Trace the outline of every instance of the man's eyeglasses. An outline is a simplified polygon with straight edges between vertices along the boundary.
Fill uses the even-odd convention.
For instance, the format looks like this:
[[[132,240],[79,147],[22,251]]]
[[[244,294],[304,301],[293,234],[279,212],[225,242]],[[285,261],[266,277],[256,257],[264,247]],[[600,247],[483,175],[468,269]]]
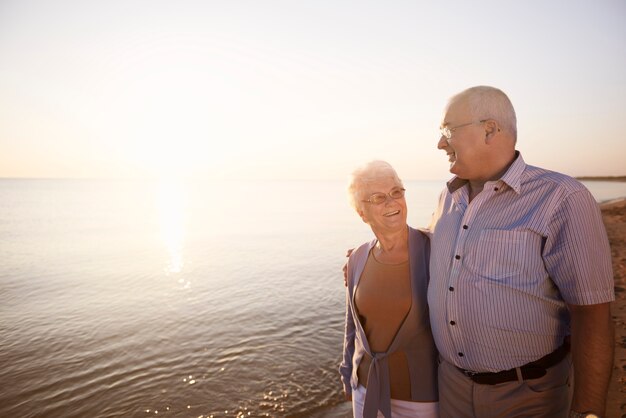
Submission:
[[[456,126],[451,128],[447,126],[441,127],[440,130],[441,135],[447,139],[451,139],[453,132],[460,128],[468,126],[474,124],[481,123],[481,124],[487,121],[488,120],[481,120],[479,121],[474,121],[459,125]]]
[[[388,196],[393,199],[401,199],[405,194],[405,188],[395,188],[388,193],[384,193],[380,192],[374,193],[366,200],[362,200],[363,202],[367,202],[371,204],[377,205],[381,204],[386,201]]]

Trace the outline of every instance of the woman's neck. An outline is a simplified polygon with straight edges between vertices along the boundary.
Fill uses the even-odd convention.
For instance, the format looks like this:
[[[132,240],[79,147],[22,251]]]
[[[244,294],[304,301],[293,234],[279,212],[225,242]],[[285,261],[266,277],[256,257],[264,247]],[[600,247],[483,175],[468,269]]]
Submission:
[[[380,262],[386,264],[396,264],[404,262],[408,259],[408,226],[401,230],[383,233],[377,233],[378,242],[373,250],[375,258]]]

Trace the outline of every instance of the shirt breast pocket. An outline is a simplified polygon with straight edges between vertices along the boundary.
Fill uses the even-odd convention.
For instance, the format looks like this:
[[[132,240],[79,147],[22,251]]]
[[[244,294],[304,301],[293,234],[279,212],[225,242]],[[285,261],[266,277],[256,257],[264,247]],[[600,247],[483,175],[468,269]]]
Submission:
[[[543,265],[541,254],[542,236],[530,230],[501,230],[491,229],[482,231],[477,242],[470,246],[466,260],[468,268],[475,274],[484,278],[500,281],[513,281],[517,278],[528,279],[541,269]]]

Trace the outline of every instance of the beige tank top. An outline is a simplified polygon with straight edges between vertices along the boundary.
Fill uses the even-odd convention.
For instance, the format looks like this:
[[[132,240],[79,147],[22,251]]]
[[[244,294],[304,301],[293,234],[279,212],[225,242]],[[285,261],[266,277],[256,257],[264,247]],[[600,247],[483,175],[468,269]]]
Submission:
[[[411,308],[411,289],[409,261],[399,264],[382,264],[370,253],[358,283],[355,296],[355,305],[362,325],[366,334],[368,343],[372,352],[386,352]],[[393,353],[388,357],[391,398],[401,400],[411,400],[410,377],[405,352],[399,351]],[[357,372],[359,382],[366,387],[371,358],[367,353],[359,365]]]

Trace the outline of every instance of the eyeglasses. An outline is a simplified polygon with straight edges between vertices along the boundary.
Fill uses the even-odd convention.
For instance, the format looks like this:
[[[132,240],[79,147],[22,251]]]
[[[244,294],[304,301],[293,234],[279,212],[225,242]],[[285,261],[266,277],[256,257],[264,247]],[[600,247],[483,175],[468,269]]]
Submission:
[[[488,120],[481,120],[479,121],[474,121],[459,125],[455,126],[456,127],[451,128],[447,126],[441,127],[440,130],[441,135],[447,139],[451,139],[452,135],[453,132],[460,128],[468,126],[473,124],[486,122]]]
[[[378,205],[383,203],[387,201],[388,196],[393,199],[400,199],[404,197],[405,193],[405,188],[395,188],[388,193],[384,193],[380,192],[374,193],[366,200],[362,200],[362,202],[367,202],[371,204]]]

